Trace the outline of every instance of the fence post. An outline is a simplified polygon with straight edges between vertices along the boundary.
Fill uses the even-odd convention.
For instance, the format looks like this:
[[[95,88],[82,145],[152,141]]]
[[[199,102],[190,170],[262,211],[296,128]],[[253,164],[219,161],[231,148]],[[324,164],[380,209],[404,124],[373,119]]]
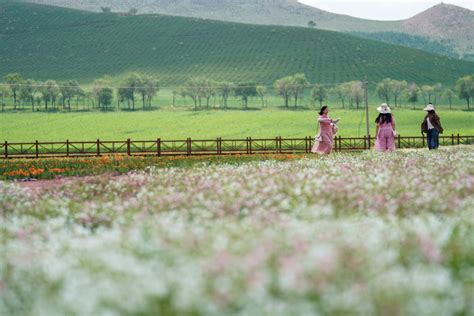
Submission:
[[[187,154],[189,157],[192,153],[192,148],[191,150],[192,145],[191,142],[191,138],[187,138],[187,142],[186,140],[187,146]]]
[[[460,135],[458,132],[457,137],[457,144],[460,145]]]
[[[452,145],[455,145],[455,140],[454,136],[455,138],[454,134],[453,133],[451,137],[452,143]]]
[[[161,140],[159,137],[157,140],[157,156],[160,157],[161,155]]]
[[[222,155],[222,141],[221,137],[218,137],[216,141],[217,143],[217,155]]]
[[[131,140],[129,139],[127,139],[127,155],[130,156],[131,156]]]
[[[397,136],[398,146],[398,148],[401,148],[401,136],[399,133]]]
[[[249,150],[249,154],[252,154],[252,139],[250,136],[248,139]]]
[[[36,140],[35,145],[36,158],[39,158],[39,147],[38,140]]]
[[[70,156],[69,147],[69,140],[66,140],[66,154],[68,158]]]
[[[97,156],[100,156],[100,141],[98,138],[96,142],[97,146]]]
[[[4,145],[5,151],[4,149],[4,154],[5,158],[8,158],[8,143],[9,142],[5,141]]]

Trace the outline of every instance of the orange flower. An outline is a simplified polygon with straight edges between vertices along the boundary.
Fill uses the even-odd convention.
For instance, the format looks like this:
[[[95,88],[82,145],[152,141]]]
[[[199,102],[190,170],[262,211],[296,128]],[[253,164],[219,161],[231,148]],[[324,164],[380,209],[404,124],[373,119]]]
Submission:
[[[65,169],[57,168],[56,168],[49,169],[49,172],[54,173],[61,173],[65,172]]]

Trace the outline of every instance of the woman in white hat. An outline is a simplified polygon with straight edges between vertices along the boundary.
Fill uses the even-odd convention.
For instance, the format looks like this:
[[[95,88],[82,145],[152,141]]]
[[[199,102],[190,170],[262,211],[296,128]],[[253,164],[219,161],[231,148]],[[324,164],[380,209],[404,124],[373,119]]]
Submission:
[[[380,113],[375,121],[376,125],[376,136],[375,149],[382,152],[395,150],[395,137],[396,133],[395,124],[395,120],[391,113],[390,107],[385,103],[376,109]]]
[[[427,113],[421,125],[422,134],[427,132],[427,143],[430,150],[439,148],[439,134],[444,132],[442,127],[439,116],[436,114],[435,109],[432,103],[429,103],[424,109]]]

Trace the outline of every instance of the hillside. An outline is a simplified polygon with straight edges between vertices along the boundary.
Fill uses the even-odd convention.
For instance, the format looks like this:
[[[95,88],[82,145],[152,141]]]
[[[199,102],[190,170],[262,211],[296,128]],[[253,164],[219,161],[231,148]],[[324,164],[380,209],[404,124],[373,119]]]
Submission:
[[[248,25],[160,15],[118,16],[114,14],[101,14],[55,7],[13,2],[1,2],[0,7],[0,76],[17,71],[32,79],[77,79],[86,82],[106,74],[116,76],[132,71],[140,71],[157,75],[164,84],[181,83],[190,77],[204,75],[216,80],[249,81],[268,84],[283,76],[300,72],[305,73],[311,82],[332,83],[360,79],[366,76],[371,80],[379,80],[386,77],[426,83],[442,82],[451,85],[460,76],[474,72],[474,63],[451,59],[423,52],[334,32],[293,27]]]
[[[466,57],[474,60],[474,11],[451,5],[444,4],[440,4],[409,19],[403,21],[403,30],[410,34],[415,34],[437,40],[451,41],[457,48],[460,53],[467,55],[461,57]]]
[[[384,39],[394,43],[423,49],[433,53],[433,45],[441,44],[449,48],[446,55],[454,55],[464,58],[474,60],[473,34],[474,24],[474,11],[448,4],[439,4],[409,19],[398,21],[377,21],[355,18],[350,16],[332,13],[302,4],[295,0],[144,0],[140,1],[134,0],[25,0],[31,2],[61,6],[83,10],[100,12],[102,7],[109,7],[115,12],[126,12],[135,7],[139,14],[153,13],[201,18],[255,24],[297,26],[307,26],[309,21],[314,21],[317,29],[322,29],[345,32],[362,32],[366,33],[381,32],[400,33],[424,38],[417,44],[412,46],[410,42],[400,42],[400,35],[391,36],[384,35]],[[444,50],[437,50],[438,53],[444,54]]]

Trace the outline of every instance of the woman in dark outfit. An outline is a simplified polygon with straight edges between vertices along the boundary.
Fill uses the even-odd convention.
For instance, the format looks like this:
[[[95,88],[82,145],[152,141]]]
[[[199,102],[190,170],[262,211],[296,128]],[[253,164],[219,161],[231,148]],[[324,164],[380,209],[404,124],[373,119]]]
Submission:
[[[442,128],[439,116],[436,114],[433,104],[429,103],[424,110],[428,112],[427,113],[421,126],[422,133],[427,133],[427,143],[430,150],[439,148],[439,134],[443,134],[443,128]]]

